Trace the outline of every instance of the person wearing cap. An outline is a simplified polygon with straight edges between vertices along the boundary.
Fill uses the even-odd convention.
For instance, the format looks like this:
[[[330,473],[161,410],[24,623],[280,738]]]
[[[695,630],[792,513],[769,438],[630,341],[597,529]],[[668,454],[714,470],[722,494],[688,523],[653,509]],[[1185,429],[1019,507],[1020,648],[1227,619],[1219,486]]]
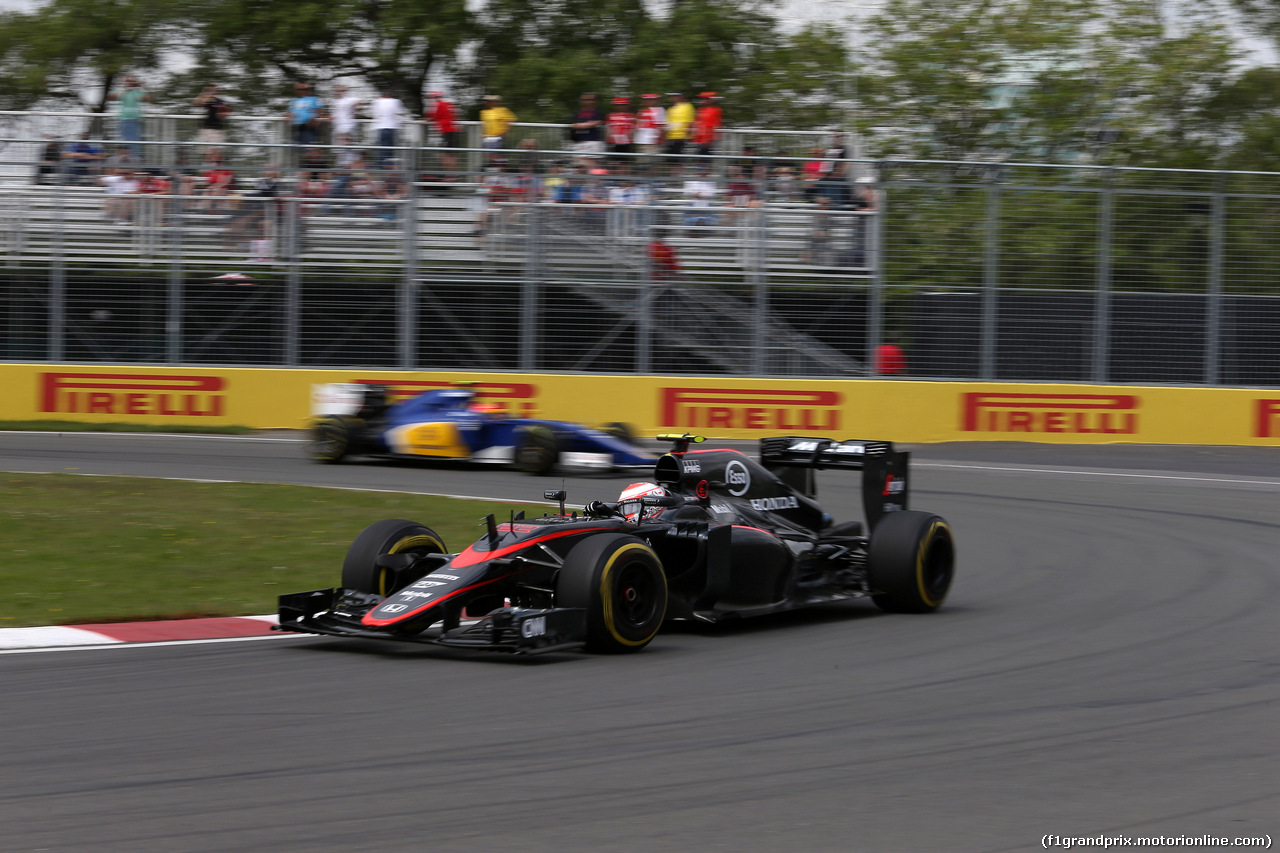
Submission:
[[[457,167],[457,157],[449,149],[459,148],[459,133],[454,105],[442,92],[433,91],[428,93],[430,104],[424,112],[423,120],[430,122],[439,136],[441,148],[447,149],[441,152],[441,161],[448,173],[447,178],[452,179]]]
[[[659,152],[664,141],[667,121],[666,112],[662,106],[659,95],[652,93],[642,95],[643,105],[637,116],[637,124],[634,136],[634,142],[639,152],[645,154],[655,154]]]
[[[695,118],[695,109],[684,94],[679,92],[674,92],[669,95],[673,103],[667,111],[666,146],[666,153],[672,155],[679,155],[683,154],[691,133],[691,129]]]
[[[615,97],[612,102],[613,108],[606,119],[608,149],[611,153],[620,154],[631,154],[634,149],[634,136],[637,124],[637,117],[631,107],[631,99],[624,97]]]
[[[700,94],[693,130],[693,140],[699,154],[704,155],[714,154],[714,148],[719,135],[719,130],[722,125],[722,111],[718,104],[718,94],[713,91],[705,91]]]
[[[293,139],[296,145],[313,145],[318,141],[320,125],[326,118],[322,101],[312,93],[311,83],[300,81],[294,84],[295,97],[289,102],[286,118],[291,124]]]
[[[604,136],[605,117],[596,105],[596,97],[594,93],[585,93],[580,96],[579,107],[569,122],[568,135],[574,151],[579,154],[586,156],[603,153],[605,149]]]
[[[490,94],[483,97],[484,106],[480,112],[480,119],[482,124],[483,142],[483,147],[490,149],[500,149],[505,148],[505,137],[511,127],[517,120],[516,114],[501,104],[500,96]]]

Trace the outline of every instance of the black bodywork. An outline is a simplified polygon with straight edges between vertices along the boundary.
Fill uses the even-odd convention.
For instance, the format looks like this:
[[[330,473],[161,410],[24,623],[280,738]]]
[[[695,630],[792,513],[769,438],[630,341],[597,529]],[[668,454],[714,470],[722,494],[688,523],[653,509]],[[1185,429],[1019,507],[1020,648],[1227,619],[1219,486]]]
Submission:
[[[459,553],[450,554],[434,531],[413,522],[393,519],[370,526],[353,545],[343,566],[343,587],[280,596],[279,630],[432,643],[439,645],[528,654],[583,647],[593,651],[618,652],[642,649],[668,620],[719,621],[868,596],[886,611],[929,612],[942,605],[954,571],[955,552],[949,526],[938,516],[909,510],[909,455],[884,442],[781,437],[762,440],[759,461],[733,449],[703,449],[700,436],[664,436],[674,447],[656,462],[654,477],[671,495],[647,499],[639,517],[623,518],[617,504],[593,501],[580,512],[565,512],[563,491],[545,494],[560,501],[560,511],[536,518],[487,519],[486,535]],[[836,524],[817,502],[814,472],[828,467],[861,471],[865,520]]]

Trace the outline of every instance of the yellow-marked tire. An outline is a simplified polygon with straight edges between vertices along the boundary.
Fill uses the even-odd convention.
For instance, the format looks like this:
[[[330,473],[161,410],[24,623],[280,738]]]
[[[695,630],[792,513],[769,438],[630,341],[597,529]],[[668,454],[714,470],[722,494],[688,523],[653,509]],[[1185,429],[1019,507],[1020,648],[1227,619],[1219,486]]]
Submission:
[[[327,416],[319,418],[312,424],[307,449],[308,454],[314,461],[327,464],[333,464],[339,462],[349,454],[356,452],[364,426],[362,419],[340,416]]]
[[[886,514],[878,522],[872,532],[868,555],[869,584],[874,591],[873,600],[878,607],[888,612],[921,613],[934,611],[943,604],[952,583],[955,567],[955,546],[950,527],[942,517],[924,512],[900,511]]]
[[[548,475],[555,467],[559,458],[558,443],[552,429],[541,425],[526,426],[517,434],[514,454],[515,464],[519,470],[536,475]]]
[[[447,549],[441,537],[428,527],[415,522],[397,519],[375,522],[360,533],[349,548],[342,569],[342,588],[386,596],[418,578],[399,577],[389,569],[376,565],[377,557],[387,554],[412,553],[418,554],[447,553]]]
[[[574,547],[567,555],[556,582],[556,607],[585,608],[587,617],[586,649],[598,653],[621,653],[638,651],[648,645],[658,633],[666,613],[668,591],[665,573],[658,555],[644,542],[627,534],[604,534],[588,538]]]

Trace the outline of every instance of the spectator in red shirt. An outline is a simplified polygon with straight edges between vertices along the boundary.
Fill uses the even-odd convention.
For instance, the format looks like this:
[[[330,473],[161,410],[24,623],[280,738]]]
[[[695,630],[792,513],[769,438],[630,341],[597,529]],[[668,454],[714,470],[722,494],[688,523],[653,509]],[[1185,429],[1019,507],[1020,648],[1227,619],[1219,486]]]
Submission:
[[[673,281],[681,278],[682,272],[675,249],[667,243],[659,236],[654,236],[649,245],[649,254],[651,270],[651,277],[653,281]]]
[[[446,179],[451,180],[456,179],[457,157],[451,150],[459,147],[460,137],[456,117],[456,110],[452,102],[440,92],[434,91],[428,94],[431,103],[423,115],[424,120],[429,122],[440,138],[440,146],[445,150],[441,152],[441,161],[447,173]]]
[[[634,136],[637,126],[637,117],[633,109],[629,98],[617,97],[612,100],[613,110],[606,116],[606,137],[609,151],[614,154],[631,154],[634,150]],[[618,161],[625,158],[614,158],[615,164],[621,165]]]
[[[723,121],[722,108],[718,105],[719,97],[715,91],[705,91],[701,93],[694,124],[694,142],[700,155],[708,155],[713,154]]]

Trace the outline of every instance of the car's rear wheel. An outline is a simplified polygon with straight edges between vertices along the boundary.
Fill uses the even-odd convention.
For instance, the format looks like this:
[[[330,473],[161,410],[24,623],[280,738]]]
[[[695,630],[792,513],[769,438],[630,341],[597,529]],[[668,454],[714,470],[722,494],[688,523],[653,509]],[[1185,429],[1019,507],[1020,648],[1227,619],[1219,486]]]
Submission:
[[[868,554],[869,583],[874,591],[873,600],[883,611],[921,613],[936,610],[945,600],[953,579],[955,564],[955,547],[950,527],[943,518],[929,513],[912,511],[900,511],[885,514],[872,529]]]
[[[602,425],[599,429],[603,432],[620,440],[629,444],[634,444],[634,431],[631,426],[625,423],[617,422],[610,422]]]
[[[665,573],[658,555],[643,541],[627,534],[602,534],[589,538],[575,546],[568,554],[557,578],[555,603],[557,607],[584,608],[586,612],[586,647],[588,651],[604,653],[636,652],[650,643],[659,631],[666,613],[668,591]]]
[[[550,428],[538,425],[524,427],[518,435],[515,451],[515,465],[520,470],[537,475],[545,475],[553,470],[559,458],[559,450],[555,435]]]
[[[364,428],[364,423],[361,419],[342,416],[328,416],[317,419],[312,425],[308,447],[308,455],[315,461],[328,464],[333,464],[339,462],[350,453],[354,452]]]
[[[417,554],[448,553],[442,538],[428,527],[415,522],[398,519],[392,519],[377,522],[367,527],[358,535],[349,548],[342,569],[342,588],[386,596],[416,579],[401,575],[388,568],[376,565],[378,557],[388,554]]]

